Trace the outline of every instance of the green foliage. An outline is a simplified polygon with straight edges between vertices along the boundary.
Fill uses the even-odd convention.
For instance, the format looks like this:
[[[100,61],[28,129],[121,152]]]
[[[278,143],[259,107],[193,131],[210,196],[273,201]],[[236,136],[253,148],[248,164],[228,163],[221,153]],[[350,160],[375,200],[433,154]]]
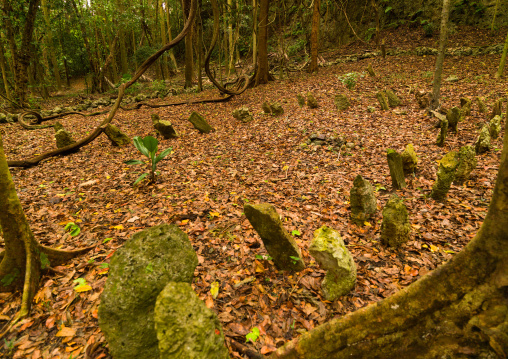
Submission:
[[[45,269],[49,267],[50,267],[50,262],[47,255],[45,253],[41,252],[40,255],[41,269]]]
[[[137,184],[149,175],[150,184],[151,183],[155,182],[155,177],[156,173],[157,163],[168,155],[169,155],[172,150],[171,147],[163,151],[158,155],[156,155],[158,148],[158,143],[157,139],[151,136],[147,136],[143,138],[136,136],[133,140],[135,147],[145,156],[149,159],[149,172],[145,173],[138,177],[134,183],[135,186]],[[144,164],[144,162],[140,160],[135,160],[131,160],[125,161],[126,164],[131,165],[140,164]]]
[[[297,39],[296,42],[295,42],[288,47],[288,55],[291,56],[295,55],[304,49],[307,43],[306,39],[304,38],[299,38],[301,39]]]
[[[293,265],[297,263],[297,262],[301,260],[301,258],[294,256],[290,256],[290,258],[292,261]]]
[[[76,223],[70,222],[68,223],[67,223],[64,229],[66,232],[69,231],[71,236],[75,237],[75,236],[79,235],[80,231],[80,227],[75,224]]]
[[[19,277],[20,273],[19,269],[18,268],[14,268],[14,270],[10,273],[4,276],[0,281],[1,285],[6,287],[10,285]]]
[[[367,29],[367,30],[365,34],[365,39],[368,43],[369,42],[376,32],[376,28],[371,28]]]
[[[351,90],[356,86],[357,82],[357,78],[361,78],[365,75],[355,72],[351,72],[337,77],[349,90]]]
[[[154,91],[158,91],[161,93],[165,93],[166,91],[166,85],[164,81],[162,80],[154,80],[151,84],[151,89]]]
[[[272,260],[272,257],[268,255],[255,255],[255,258],[257,259],[264,260],[268,260],[266,261]]]
[[[259,337],[260,333],[259,328],[255,327],[253,327],[250,332],[246,336],[246,342],[252,341],[250,342],[255,343]]]
[[[157,51],[157,49],[152,47],[148,46],[145,45],[137,49],[133,55],[132,56],[131,61],[135,61],[138,65],[139,64],[143,62]]]
[[[301,236],[301,235],[300,231],[296,230],[294,230],[290,233],[294,236]]]
[[[452,12],[456,12],[460,14],[467,14],[472,13],[476,15],[482,16],[485,13],[486,7],[481,1],[463,0],[459,0],[455,1],[454,6]]]

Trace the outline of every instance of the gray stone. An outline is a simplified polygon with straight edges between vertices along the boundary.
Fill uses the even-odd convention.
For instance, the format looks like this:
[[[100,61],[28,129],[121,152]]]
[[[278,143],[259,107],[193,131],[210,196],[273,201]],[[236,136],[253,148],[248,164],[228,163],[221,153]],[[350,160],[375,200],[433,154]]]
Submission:
[[[266,101],[266,102],[263,103],[262,106],[263,111],[267,114],[271,114],[272,112],[271,108],[270,103]]]
[[[377,202],[372,185],[360,175],[358,175],[353,182],[353,186],[350,192],[351,219],[356,225],[363,226],[365,221],[370,218],[370,216],[376,212]]]
[[[184,282],[191,283],[198,260],[187,235],[176,226],[164,224],[146,229],[133,235],[122,247],[117,250],[111,259],[108,279],[101,295],[101,302],[99,308],[99,325],[107,340],[110,354],[116,359],[125,359],[140,358],[154,359],[160,357],[154,321],[154,310],[157,297],[169,282]]]
[[[461,111],[458,107],[454,107],[448,111],[446,115],[446,118],[448,122],[448,126],[451,131],[457,132],[457,128],[461,115]]]
[[[116,126],[112,124],[107,124],[104,130],[104,132],[110,140],[113,145],[116,146],[122,146],[127,145],[131,143],[131,139],[125,134]]]
[[[385,94],[381,91],[380,91],[376,93],[376,97],[380,105],[382,111],[383,110],[389,110],[389,107],[387,99]]]
[[[437,174],[437,179],[433,186],[432,191],[430,195],[434,200],[441,201],[445,199],[453,181],[454,180],[457,167],[458,167],[459,161],[458,153],[456,151],[452,151],[443,156],[439,164],[439,168]]]
[[[208,133],[214,130],[205,120],[203,116],[196,112],[192,112],[191,116],[190,116],[189,120],[198,131],[202,133]]]
[[[383,210],[383,219],[381,227],[381,239],[383,243],[391,247],[398,247],[409,240],[411,227],[409,222],[407,209],[402,200],[395,194],[388,201]]]
[[[454,184],[461,185],[465,183],[469,178],[471,172],[476,168],[477,164],[475,149],[471,146],[462,146],[459,151],[459,162],[455,174],[455,178],[453,182]]]
[[[312,93],[310,92],[308,92],[306,96],[307,98],[307,106],[312,109],[318,108],[318,103],[316,99]]]
[[[178,359],[182,358],[195,359],[202,359],[206,358],[223,359],[229,358],[228,350],[224,342],[224,334],[219,320],[214,312],[206,307],[205,303],[199,299],[189,283],[181,282],[169,282],[157,297],[154,313],[155,325],[161,359]]]
[[[400,105],[401,103],[401,101],[395,93],[391,90],[386,90],[386,96],[390,107],[396,107]]]
[[[491,147],[491,143],[490,128],[489,124],[485,124],[480,131],[479,137],[478,138],[475,144],[475,148],[476,154],[481,154],[489,151]]]
[[[323,269],[327,270],[325,277],[321,284],[321,287],[326,300],[332,301],[350,292],[354,287],[356,280],[356,267],[352,255],[346,247],[338,231],[325,226],[323,226],[314,232],[314,237],[309,248],[309,252],[316,260]]]
[[[347,96],[343,94],[339,94],[335,96],[335,104],[336,106],[339,111],[343,111],[349,108],[350,104],[350,102]]]
[[[66,147],[70,145],[72,145],[76,142],[68,131],[62,128],[55,133],[55,137],[56,143],[57,148],[61,148]]]
[[[248,108],[246,107],[240,107],[242,108],[235,109],[232,114],[234,118],[244,123],[247,123],[253,121],[253,118]]]
[[[497,115],[491,119],[489,125],[489,132],[492,139],[497,139],[502,128],[501,123],[501,116],[499,115]]]
[[[152,123],[154,127],[165,139],[178,138],[178,135],[176,131],[173,127],[171,122],[163,120],[160,120],[160,117],[156,114],[152,114],[151,117]]]
[[[405,149],[401,154],[402,161],[404,174],[407,175],[413,173],[414,173],[418,163],[418,158],[412,144],[408,144]]]
[[[305,265],[302,258],[300,250],[293,237],[285,230],[275,207],[269,204],[257,204],[253,205],[247,204],[244,207],[245,214],[251,224],[261,238],[267,251],[272,258],[275,264],[279,269],[284,270],[300,271],[304,269]]]

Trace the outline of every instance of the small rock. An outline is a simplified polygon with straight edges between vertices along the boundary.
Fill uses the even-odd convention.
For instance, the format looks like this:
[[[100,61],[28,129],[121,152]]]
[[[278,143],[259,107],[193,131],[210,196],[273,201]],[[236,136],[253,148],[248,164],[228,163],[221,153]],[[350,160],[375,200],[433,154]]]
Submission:
[[[389,199],[389,200],[383,210],[383,219],[381,227],[381,238],[383,243],[391,247],[398,247],[407,242],[410,236],[410,226],[407,209],[402,200],[395,194]]]
[[[208,133],[214,130],[205,120],[203,116],[196,112],[192,112],[191,116],[190,116],[189,120],[198,131],[202,133]]]
[[[337,108],[339,111],[343,111],[349,108],[350,104],[348,97],[342,94],[339,94],[335,96],[335,104]]]
[[[487,124],[485,124],[480,131],[479,137],[478,138],[475,144],[475,148],[476,154],[481,154],[489,151],[491,147],[491,145],[490,126]]]
[[[461,111],[458,107],[454,107],[448,111],[446,115],[446,118],[448,122],[449,129],[452,131],[457,132],[457,128],[461,115]]]
[[[297,94],[297,100],[300,107],[306,106],[305,105],[306,102],[304,94]]]
[[[151,118],[154,129],[156,129],[165,139],[178,138],[178,135],[176,131],[173,127],[171,122],[163,120],[161,120],[159,116],[156,114],[151,114]]]
[[[74,141],[70,133],[66,130],[62,128],[55,133],[55,137],[56,143],[57,148],[61,148],[69,146],[77,142],[75,141]]]
[[[240,107],[242,108],[235,109],[232,114],[234,118],[244,123],[247,123],[253,121],[253,118],[249,111],[250,110],[246,107]]]
[[[351,219],[354,223],[360,226],[363,226],[365,221],[373,214],[376,212],[377,206],[377,202],[372,185],[359,174],[355,179],[352,187],[350,193]]]
[[[318,107],[318,103],[316,99],[311,92],[308,92],[306,96],[307,98],[307,106],[312,109],[316,108]]]
[[[380,91],[376,93],[376,97],[380,105],[382,111],[383,110],[389,110],[389,107],[387,99],[385,94],[381,91]]]
[[[390,107],[396,107],[400,105],[401,103],[401,101],[397,96],[392,90],[386,90],[386,96]]]
[[[437,179],[433,186],[432,191],[430,195],[434,200],[441,201],[445,199],[452,183],[455,177],[455,173],[459,163],[459,159],[458,155],[456,151],[452,151],[443,156],[439,164],[439,168],[437,174]]]
[[[131,139],[125,134],[116,126],[110,123],[109,122],[104,130],[104,132],[110,140],[113,145],[116,146],[123,146],[127,145],[131,143]]]

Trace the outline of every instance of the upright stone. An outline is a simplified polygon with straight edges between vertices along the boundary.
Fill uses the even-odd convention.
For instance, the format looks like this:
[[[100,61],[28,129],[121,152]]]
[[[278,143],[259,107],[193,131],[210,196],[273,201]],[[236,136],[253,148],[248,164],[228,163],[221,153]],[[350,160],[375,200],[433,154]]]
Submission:
[[[272,112],[270,103],[267,101],[265,101],[262,105],[262,107],[263,111],[267,114],[271,114]]]
[[[383,218],[381,228],[381,239],[384,244],[393,247],[398,247],[407,242],[410,236],[410,226],[407,209],[402,200],[394,193],[388,201],[383,210]]]
[[[463,185],[469,178],[471,172],[476,168],[477,164],[475,149],[471,146],[462,146],[459,151],[459,162],[455,174],[455,178],[453,183],[457,185]]]
[[[116,251],[111,260],[109,274],[104,290],[101,295],[101,302],[99,308],[99,325],[107,340],[110,354],[116,359],[147,358],[159,358],[159,351],[153,313],[157,297],[169,282],[184,282],[191,283],[194,271],[198,263],[197,256],[186,234],[176,226],[164,224],[135,233],[125,244]]]
[[[464,98],[460,98],[461,112],[461,117],[460,121],[462,121],[466,118],[464,117],[470,116],[471,112],[472,102],[469,98],[463,97]]]
[[[307,106],[312,109],[314,109],[318,107],[318,103],[316,99],[312,93],[310,92],[308,92],[306,96],[307,98]]]
[[[389,89],[390,90],[386,90],[386,96],[390,107],[396,107],[400,105],[401,104],[401,100],[398,97],[393,91]]]
[[[440,121],[440,132],[437,138],[436,143],[437,146],[442,147],[444,146],[447,134],[448,126],[448,120],[445,119]]]
[[[392,185],[395,189],[399,190],[406,187],[406,184],[404,176],[403,164],[401,155],[396,151],[392,149],[387,149],[387,159],[389,167],[390,174],[392,181]]]
[[[356,267],[352,255],[346,247],[338,231],[325,226],[323,226],[314,232],[314,237],[308,251],[316,260],[323,269],[327,270],[325,277],[321,284],[322,291],[327,301],[332,301],[350,292],[354,287],[356,280]]]
[[[343,111],[349,108],[350,104],[348,97],[342,94],[339,94],[335,96],[335,104],[337,108],[339,111]]]
[[[69,146],[75,144],[76,142],[68,131],[63,128],[62,128],[55,133],[55,137],[56,143],[57,148],[61,148]]]
[[[437,174],[437,179],[433,186],[433,188],[430,196],[435,200],[440,201],[444,200],[455,177],[455,173],[459,163],[459,159],[458,155],[456,151],[452,151],[443,156],[439,164],[439,168]]]
[[[242,108],[235,109],[232,114],[234,118],[244,123],[247,123],[253,121],[253,118],[248,108],[246,107],[240,107]]]
[[[53,126],[55,133],[62,129],[64,129],[63,125],[59,122],[55,122]]]
[[[363,226],[365,221],[371,217],[371,215],[375,213],[377,202],[372,185],[359,174],[355,179],[350,194],[351,218],[352,222],[360,226]]]
[[[489,131],[491,138],[496,139],[497,139],[502,128],[501,125],[501,116],[499,115],[497,115],[491,119],[489,125]]]
[[[301,93],[297,94],[297,100],[300,107],[306,106],[305,105],[306,101],[305,99],[305,95]]]
[[[447,112],[446,117],[446,118],[448,122],[448,128],[452,131],[457,132],[457,129],[458,123],[460,119],[461,113],[459,108],[457,107],[453,107]]]
[[[165,120],[161,120],[159,116],[156,114],[152,114],[151,117],[152,122],[154,129],[160,133],[165,139],[178,138],[178,135],[176,131],[173,127],[171,122]]]
[[[284,111],[281,105],[277,102],[272,102],[270,106],[272,114],[272,115],[277,116],[281,115],[285,112]]]
[[[376,97],[379,103],[382,110],[389,110],[389,107],[387,99],[385,94],[381,91],[380,91],[376,93]]]
[[[494,103],[489,119],[493,119],[496,116],[500,116],[501,118],[502,112],[503,99],[501,98]]]
[[[402,152],[401,156],[403,167],[404,176],[409,174],[414,173],[418,163],[418,158],[412,144],[408,144],[403,152]]]
[[[198,131],[202,133],[208,133],[214,130],[213,129],[205,120],[204,117],[199,114],[196,112],[192,112],[191,116],[190,116],[189,120]]]
[[[110,123],[105,126],[104,132],[114,146],[122,146],[127,145],[131,143],[131,140],[127,135],[120,131],[118,127]]]
[[[300,249],[293,238],[284,228],[275,207],[269,204],[258,204],[254,205],[246,204],[244,207],[245,214],[249,221],[261,238],[267,251],[272,258],[275,264],[279,269],[284,270],[300,271],[304,269],[305,265],[302,259]]]
[[[372,67],[373,66],[369,63],[368,67],[366,69],[370,76],[372,77],[376,77],[376,74]]]
[[[491,147],[490,127],[489,124],[485,124],[480,131],[479,137],[478,138],[475,144],[475,148],[476,154],[481,154],[489,151]]]
[[[487,111],[487,109],[483,98],[481,97],[476,97],[476,99],[478,107],[478,112],[482,114],[486,113]]]
[[[207,358],[226,359],[230,357],[224,342],[224,335],[221,324],[216,314],[199,299],[189,283],[183,282],[169,282],[157,297],[154,313],[155,326],[161,359],[200,358]]]

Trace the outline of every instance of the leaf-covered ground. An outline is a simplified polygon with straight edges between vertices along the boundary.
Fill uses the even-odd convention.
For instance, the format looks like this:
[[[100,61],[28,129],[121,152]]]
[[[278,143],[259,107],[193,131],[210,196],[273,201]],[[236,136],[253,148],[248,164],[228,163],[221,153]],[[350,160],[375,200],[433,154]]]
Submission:
[[[475,142],[481,125],[488,120],[488,114],[479,113],[475,100],[471,115],[459,124],[459,135],[449,135],[444,148],[436,147],[436,121],[419,108],[409,89],[430,90],[436,57],[393,56],[321,68],[317,74],[292,73],[290,78],[249,90],[229,102],[120,112],[113,122],[131,137],[154,135],[150,114],[155,113],[172,122],[181,136],[176,140],[160,140],[160,150],[172,146],[174,152],[159,164],[159,181],[154,185],[131,186],[142,168],[123,164],[125,160],[142,157],[133,146],[115,148],[104,135],[74,154],[50,159],[31,169],[12,169],[16,188],[36,238],[46,245],[67,249],[96,245],[95,250],[45,274],[30,317],[18,324],[0,346],[6,358],[84,358],[87,345],[105,341],[97,323],[97,311],[110,257],[134,232],[162,223],[174,223],[187,233],[200,259],[193,285],[200,298],[219,315],[227,337],[242,342],[252,327],[260,328],[260,338],[250,346],[264,353],[334,317],[338,317],[393,294],[453,256],[475,235],[487,211],[500,159],[502,139],[495,140],[491,151],[478,157],[478,166],[465,186],[452,186],[446,202],[438,203],[428,197],[436,175],[438,161],[447,152]],[[324,273],[307,253],[314,231],[323,225],[338,229],[355,259],[359,271],[356,288],[336,302],[325,302],[319,290]],[[400,150],[412,142],[420,160],[416,174],[407,178],[408,188],[398,192],[408,208],[412,229],[410,242],[399,249],[389,249],[380,243],[381,210],[393,191],[386,159],[387,148]],[[506,95],[506,80],[493,79],[501,55],[471,57],[446,57],[443,78],[456,74],[459,82],[442,82],[442,103],[447,108],[460,105],[460,97],[484,96],[489,112],[494,101]],[[288,231],[294,234],[308,269],[292,275],[277,270],[267,258],[263,245],[243,213],[243,204],[267,202],[276,206]],[[1,126],[8,159],[23,159],[55,147],[52,129],[24,131],[18,123]],[[366,177],[377,188],[378,212],[366,227],[357,227],[349,221],[349,192],[356,174]],[[502,43],[503,31],[494,37],[469,29],[466,36],[453,35],[450,41],[453,46]],[[101,122],[102,117],[86,119],[72,116],[59,121],[79,139]],[[20,306],[20,293],[0,294],[0,324],[6,323]],[[341,137],[351,145],[341,148],[303,145],[312,133]],[[385,88],[394,89],[404,104],[389,111],[381,111],[374,94]],[[363,72],[370,62],[378,77],[362,76],[350,91],[336,77],[351,72]],[[187,120],[192,111],[200,112],[217,131],[206,135],[199,134]],[[318,109],[300,108],[295,95],[312,90],[319,103]],[[267,100],[280,102],[286,112],[276,118],[262,113],[261,104]],[[231,116],[233,109],[243,106],[249,107],[255,121],[243,125]],[[435,45],[436,38],[423,39],[420,33],[410,32],[412,42],[401,39],[400,46]],[[333,100],[339,92],[350,97],[352,106],[339,114]],[[338,53],[350,53],[362,48],[358,44],[323,54],[331,62]],[[75,222],[82,231],[74,238],[63,230],[68,222]],[[197,95],[181,95],[179,99],[217,96],[216,90]],[[219,294],[215,300],[210,292],[212,282],[219,282]],[[110,357],[99,345],[92,358]],[[82,277],[90,287],[75,288]],[[368,105],[377,108],[373,113],[367,111]],[[154,103],[177,100],[169,97]],[[231,348],[233,357],[242,357]]]

